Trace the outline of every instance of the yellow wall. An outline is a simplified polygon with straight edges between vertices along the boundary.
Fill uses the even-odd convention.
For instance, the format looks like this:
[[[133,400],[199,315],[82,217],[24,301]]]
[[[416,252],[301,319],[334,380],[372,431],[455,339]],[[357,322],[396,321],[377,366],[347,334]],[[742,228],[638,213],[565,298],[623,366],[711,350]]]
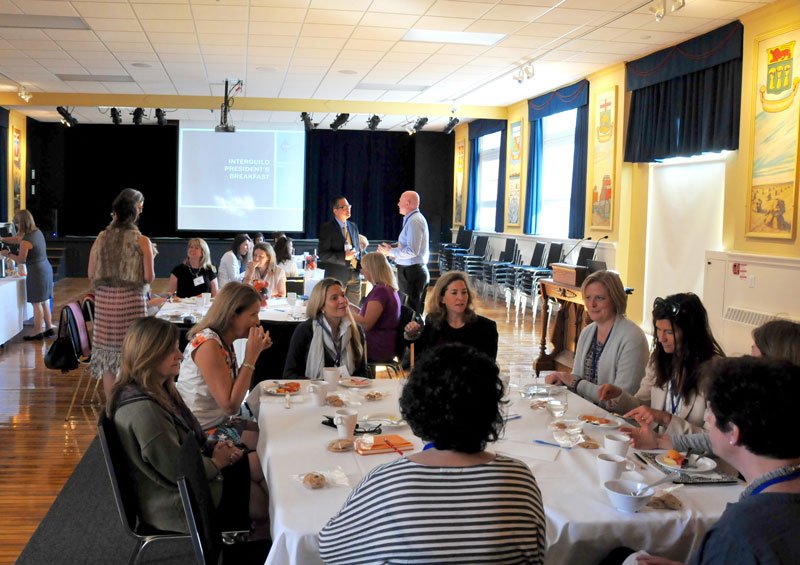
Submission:
[[[469,151],[468,124],[464,123],[456,127],[453,131],[455,139],[454,145],[456,153],[454,160],[453,209],[453,226],[463,226],[465,220],[468,178],[469,164]],[[464,153],[460,172],[458,158],[459,144],[463,144]],[[459,205],[461,208],[460,222],[459,220],[458,211]],[[458,199],[460,195],[463,200]]]
[[[27,169],[26,162],[27,158],[26,149],[27,144],[26,139],[26,118],[24,115],[14,111],[10,111],[9,116],[8,143],[8,215],[7,222],[12,220],[16,210],[25,208],[26,204],[26,173]],[[14,133],[16,129],[19,133],[19,159],[15,159],[14,150]],[[14,203],[15,191],[14,193],[15,182],[19,184],[19,203]]]

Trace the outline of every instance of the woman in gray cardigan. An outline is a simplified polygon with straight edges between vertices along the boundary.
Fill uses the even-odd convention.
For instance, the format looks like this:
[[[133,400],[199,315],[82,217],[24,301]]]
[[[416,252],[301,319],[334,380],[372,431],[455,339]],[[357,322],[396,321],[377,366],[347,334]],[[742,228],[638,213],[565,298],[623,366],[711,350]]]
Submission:
[[[592,321],[579,335],[572,372],[554,372],[544,378],[548,384],[562,384],[583,397],[595,403],[599,403],[599,389],[602,384],[612,384],[632,395],[636,393],[644,375],[649,353],[646,337],[640,327],[626,318],[627,296],[618,274],[610,271],[597,271],[586,278],[581,288],[586,311]]]

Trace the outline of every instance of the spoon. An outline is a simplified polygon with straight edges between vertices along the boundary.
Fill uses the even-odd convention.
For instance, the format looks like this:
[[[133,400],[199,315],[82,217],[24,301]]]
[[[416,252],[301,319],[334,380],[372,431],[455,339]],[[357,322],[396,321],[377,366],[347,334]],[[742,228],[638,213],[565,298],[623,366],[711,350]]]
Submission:
[[[661,484],[672,481],[678,473],[673,472],[658,480],[652,483],[646,485],[642,485],[635,491],[630,493],[633,496],[639,496],[648,489]]]

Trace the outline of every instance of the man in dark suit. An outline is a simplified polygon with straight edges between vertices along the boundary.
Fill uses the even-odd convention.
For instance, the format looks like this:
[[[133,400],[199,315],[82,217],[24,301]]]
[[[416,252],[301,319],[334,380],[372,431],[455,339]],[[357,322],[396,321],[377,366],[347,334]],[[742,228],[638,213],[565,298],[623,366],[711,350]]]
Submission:
[[[320,268],[324,269],[326,277],[332,277],[343,283],[348,300],[354,304],[358,305],[361,298],[361,284],[359,275],[361,251],[359,245],[359,234],[357,225],[349,221],[351,206],[345,197],[337,196],[330,201],[335,220],[321,224],[319,231],[319,256]]]

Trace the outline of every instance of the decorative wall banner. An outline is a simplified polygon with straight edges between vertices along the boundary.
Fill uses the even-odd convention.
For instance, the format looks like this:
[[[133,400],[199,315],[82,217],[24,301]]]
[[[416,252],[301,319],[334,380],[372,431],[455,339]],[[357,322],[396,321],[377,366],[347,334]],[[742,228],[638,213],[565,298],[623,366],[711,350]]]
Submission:
[[[12,146],[12,165],[11,169],[12,185],[12,215],[22,208],[22,165],[21,161],[22,145],[22,133],[19,128],[11,126]]]
[[[464,193],[465,185],[464,181],[465,169],[465,139],[460,139],[456,145],[456,184],[455,188],[454,219],[454,224],[458,226],[464,225],[464,206],[466,202],[466,197]]]
[[[596,230],[613,230],[613,222],[615,171],[616,121],[617,95],[617,85],[613,88],[599,93],[595,99],[594,123],[591,132],[593,149],[591,220],[590,228]]]
[[[799,64],[800,27],[788,31],[756,38],[755,61],[755,83],[753,121],[751,147],[752,152],[746,235],[754,237],[786,239],[793,239],[795,234],[798,174],[798,130],[800,126],[800,97],[798,93],[800,69],[794,69],[795,62]]]
[[[520,180],[522,161],[522,121],[518,121],[511,124],[511,139],[510,148],[509,171],[507,186],[506,225],[511,226],[519,226],[521,222],[520,205],[520,197],[521,191]]]

